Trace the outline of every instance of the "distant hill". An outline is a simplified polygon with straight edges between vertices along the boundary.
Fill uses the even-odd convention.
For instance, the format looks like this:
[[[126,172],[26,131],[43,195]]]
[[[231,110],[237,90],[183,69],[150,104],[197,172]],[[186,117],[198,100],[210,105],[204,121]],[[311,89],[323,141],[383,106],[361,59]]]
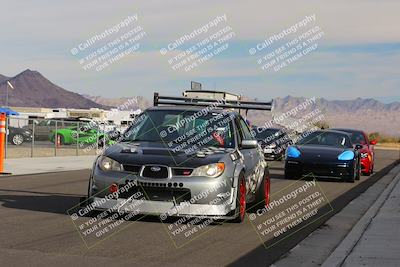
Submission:
[[[400,103],[396,102],[385,104],[373,99],[365,99],[359,98],[352,100],[327,100],[323,98],[317,98],[316,103],[308,107],[306,111],[298,113],[294,119],[302,117],[307,113],[318,108],[324,116],[325,121],[332,127],[343,127],[359,129],[363,130],[369,133],[374,132],[379,132],[383,134],[395,136],[400,136]],[[307,98],[303,97],[297,97],[288,96],[281,98],[279,97],[274,99],[274,113],[262,111],[249,111],[248,116],[249,120],[255,125],[262,125],[269,121],[273,115],[277,116],[298,106],[304,102]],[[110,98],[85,96],[94,101],[104,105],[115,106],[119,106],[125,102],[130,98]],[[138,106],[143,109],[152,105],[151,102],[142,97],[138,97]],[[245,99],[252,100],[250,98]]]
[[[0,74],[0,82],[1,84],[4,80],[5,81],[9,79],[9,77],[5,76]]]
[[[85,109],[92,108],[109,108],[105,106],[94,102],[78,94],[64,89],[56,85],[47,79],[41,74],[39,72],[28,69],[11,78],[1,75],[0,76],[0,105],[5,105],[6,99],[7,80],[9,80],[15,89],[13,90],[9,88],[9,95],[8,106],[31,107],[65,108],[81,108]]]
[[[117,107],[121,110],[131,110],[142,109],[142,110],[152,105],[148,100],[141,96],[133,97],[110,98],[106,98],[101,96],[92,96],[85,94],[81,95],[99,104],[112,107]]]
[[[64,89],[54,84],[38,72],[28,69],[13,77],[7,77],[0,74],[0,105],[5,105],[7,81],[8,79],[14,87],[14,90],[9,89],[9,106],[32,107],[65,108],[99,108],[108,109],[111,107],[117,107],[121,109],[144,109],[152,105],[152,102],[140,96],[136,97],[108,98],[97,96],[82,95]],[[386,104],[370,98],[366,99],[359,98],[352,100],[327,100],[323,98],[318,98],[315,104],[307,110],[319,108],[324,115],[326,120],[331,127],[345,127],[365,130],[367,132],[379,132],[383,134],[395,136],[400,136],[400,102],[395,102]],[[297,106],[304,102],[307,99],[303,97],[297,97],[287,96],[282,98],[279,97],[274,99],[274,112],[250,111],[248,117],[253,124],[257,125],[261,125],[271,119],[272,114],[276,116]],[[301,112],[295,116],[298,118],[305,114]]]
[[[327,100],[323,98],[317,98],[315,104],[311,106],[305,112],[301,112],[296,116],[297,118],[301,117],[310,110],[318,108],[324,116],[330,127],[342,127],[360,129],[370,133],[371,132],[379,132],[387,135],[400,136],[400,103],[396,102],[385,104],[376,100],[368,98],[368,99],[357,98],[353,100]],[[307,99],[303,97],[297,97],[287,96],[283,98],[274,98],[274,114],[280,114],[292,109],[304,102]],[[263,116],[260,112],[251,112],[249,117],[254,119],[254,124],[262,124],[263,122],[259,118]]]
[[[400,102],[394,102],[389,104],[385,104],[374,99],[369,98],[365,99],[361,98],[357,98],[353,100],[327,100],[323,98],[317,98],[316,104],[315,106],[319,107],[329,113],[343,113],[341,112],[351,113],[356,112],[356,113],[372,111],[375,112],[400,112]],[[297,97],[287,96],[283,98],[278,98],[274,99],[274,108],[278,110],[283,110],[292,108],[300,104],[307,99],[303,97]]]

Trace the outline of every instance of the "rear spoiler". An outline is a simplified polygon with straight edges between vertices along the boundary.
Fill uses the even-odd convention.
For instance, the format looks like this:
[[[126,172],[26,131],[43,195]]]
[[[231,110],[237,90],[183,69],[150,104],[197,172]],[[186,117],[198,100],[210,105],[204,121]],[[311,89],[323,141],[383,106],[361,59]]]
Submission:
[[[245,101],[239,100],[228,100],[220,99],[222,100],[210,99],[193,98],[183,97],[178,97],[162,96],[155,92],[154,94],[153,103],[154,106],[164,105],[187,106],[205,107],[213,105],[217,107],[223,108],[227,108],[244,110],[248,111],[249,110],[264,110],[271,111],[273,102],[274,101],[266,102]]]

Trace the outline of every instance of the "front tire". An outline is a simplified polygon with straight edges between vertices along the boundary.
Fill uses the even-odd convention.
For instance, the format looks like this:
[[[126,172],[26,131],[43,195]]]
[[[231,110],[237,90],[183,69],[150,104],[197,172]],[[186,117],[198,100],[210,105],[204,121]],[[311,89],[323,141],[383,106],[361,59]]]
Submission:
[[[350,183],[354,183],[355,181],[356,179],[357,181],[357,174],[359,169],[357,165],[353,167],[353,169],[351,177],[346,180],[346,181]]]
[[[12,144],[18,146],[23,144],[24,143],[24,139],[23,135],[19,134],[16,134],[12,136],[11,141]]]
[[[268,206],[270,197],[270,177],[268,168],[265,168],[264,170],[263,179],[259,188],[257,192],[256,191],[255,202],[257,209],[262,209]]]
[[[358,163],[356,176],[355,179],[356,180],[360,180],[361,174],[361,167],[360,163]]]

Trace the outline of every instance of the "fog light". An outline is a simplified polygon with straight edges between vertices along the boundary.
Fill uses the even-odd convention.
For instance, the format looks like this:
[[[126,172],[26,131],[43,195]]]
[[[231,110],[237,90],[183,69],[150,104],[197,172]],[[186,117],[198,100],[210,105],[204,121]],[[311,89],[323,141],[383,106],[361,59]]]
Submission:
[[[118,185],[114,183],[111,185],[110,184],[109,191],[112,193],[114,193],[118,191]]]

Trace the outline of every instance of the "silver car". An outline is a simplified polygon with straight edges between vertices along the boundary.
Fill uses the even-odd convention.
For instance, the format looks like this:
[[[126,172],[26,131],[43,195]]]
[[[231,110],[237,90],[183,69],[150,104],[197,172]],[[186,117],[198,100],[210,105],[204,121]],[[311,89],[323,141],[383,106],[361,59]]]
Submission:
[[[108,148],[95,160],[89,183],[87,203],[95,210],[108,210],[113,209],[119,212],[133,212],[162,216],[204,216],[241,222],[245,219],[246,208],[255,205],[263,207],[268,203],[270,188],[270,181],[268,167],[261,149],[256,140],[253,140],[249,127],[240,114],[231,110],[217,108],[211,109],[189,106],[167,106],[161,107],[157,106],[148,109],[135,119],[133,123],[122,136],[122,140]]]

